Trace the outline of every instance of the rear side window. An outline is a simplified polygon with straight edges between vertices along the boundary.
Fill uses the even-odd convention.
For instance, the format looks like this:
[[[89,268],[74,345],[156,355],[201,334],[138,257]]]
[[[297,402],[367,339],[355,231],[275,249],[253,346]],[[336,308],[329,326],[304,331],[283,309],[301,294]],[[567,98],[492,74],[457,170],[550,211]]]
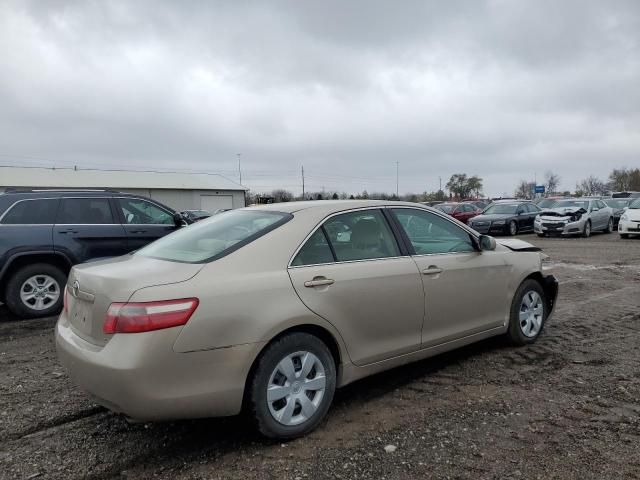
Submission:
[[[334,262],[334,257],[323,230],[321,227],[311,236],[300,250],[292,262],[292,266],[314,265]]]
[[[66,198],[62,199],[56,222],[58,224],[113,224],[115,223],[111,209],[107,198]]]
[[[216,215],[170,234],[148,245],[135,253],[137,255],[171,261],[190,263],[206,263],[228,254],[253,241],[268,232],[287,222],[293,216],[287,213],[255,210],[233,210]]]
[[[59,201],[58,199],[39,199],[35,200],[23,200],[13,205],[7,212],[2,219],[2,224],[25,225],[48,224],[54,224],[57,206]]]

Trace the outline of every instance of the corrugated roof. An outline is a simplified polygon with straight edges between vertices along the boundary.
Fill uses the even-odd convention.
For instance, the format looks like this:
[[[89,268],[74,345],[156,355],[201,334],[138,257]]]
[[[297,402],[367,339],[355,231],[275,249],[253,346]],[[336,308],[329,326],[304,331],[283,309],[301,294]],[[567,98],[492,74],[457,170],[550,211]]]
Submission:
[[[109,170],[60,168],[20,167],[0,166],[0,187],[51,188],[102,188],[125,189],[172,189],[205,190],[247,190],[243,186],[218,174],[173,172]]]

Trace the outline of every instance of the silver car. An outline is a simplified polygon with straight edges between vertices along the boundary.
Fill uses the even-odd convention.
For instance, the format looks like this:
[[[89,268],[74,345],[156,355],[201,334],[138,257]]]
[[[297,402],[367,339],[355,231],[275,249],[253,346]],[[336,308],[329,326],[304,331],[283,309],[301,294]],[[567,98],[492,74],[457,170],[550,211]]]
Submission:
[[[264,435],[275,438],[292,438],[309,432],[320,423],[330,407],[335,389],[367,376],[496,335],[504,335],[518,346],[535,342],[552,312],[557,296],[557,281],[542,271],[543,255],[537,247],[519,240],[496,240],[478,233],[441,212],[413,203],[370,201],[320,201],[266,205],[224,212],[185,228],[124,257],[73,267],[65,291],[65,305],[56,327],[57,354],[76,382],[105,407],[141,421],[235,415],[244,407]]]
[[[534,220],[534,230],[539,236],[552,235],[561,235],[565,236],[578,235],[589,237],[593,231],[601,231],[610,234],[614,228],[614,211],[600,199],[578,199],[566,199],[557,201],[551,208],[544,209]]]

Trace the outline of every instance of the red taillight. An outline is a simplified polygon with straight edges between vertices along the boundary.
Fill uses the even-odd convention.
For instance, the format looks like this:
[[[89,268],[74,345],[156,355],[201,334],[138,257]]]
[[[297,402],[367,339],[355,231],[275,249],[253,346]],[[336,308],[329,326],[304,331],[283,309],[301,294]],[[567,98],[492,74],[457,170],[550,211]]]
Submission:
[[[197,298],[163,301],[122,303],[113,303],[109,306],[102,330],[105,334],[124,333],[137,333],[169,328],[186,324],[200,302]]]
[[[63,294],[63,309],[65,314],[68,314],[68,291],[66,286],[65,286]]]

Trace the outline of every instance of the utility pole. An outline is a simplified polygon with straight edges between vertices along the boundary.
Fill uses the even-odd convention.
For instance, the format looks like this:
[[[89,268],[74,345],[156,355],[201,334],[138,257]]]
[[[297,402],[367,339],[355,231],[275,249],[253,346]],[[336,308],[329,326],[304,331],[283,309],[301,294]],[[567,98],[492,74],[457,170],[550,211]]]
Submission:
[[[396,161],[396,198],[399,198],[399,161]]]
[[[304,166],[301,167],[302,181],[302,199],[305,200],[305,181],[304,170]]]
[[[439,176],[439,191],[442,191],[442,178],[443,177]]]
[[[240,184],[242,184],[242,180],[241,165],[241,153],[237,153],[238,163],[239,181]]]

